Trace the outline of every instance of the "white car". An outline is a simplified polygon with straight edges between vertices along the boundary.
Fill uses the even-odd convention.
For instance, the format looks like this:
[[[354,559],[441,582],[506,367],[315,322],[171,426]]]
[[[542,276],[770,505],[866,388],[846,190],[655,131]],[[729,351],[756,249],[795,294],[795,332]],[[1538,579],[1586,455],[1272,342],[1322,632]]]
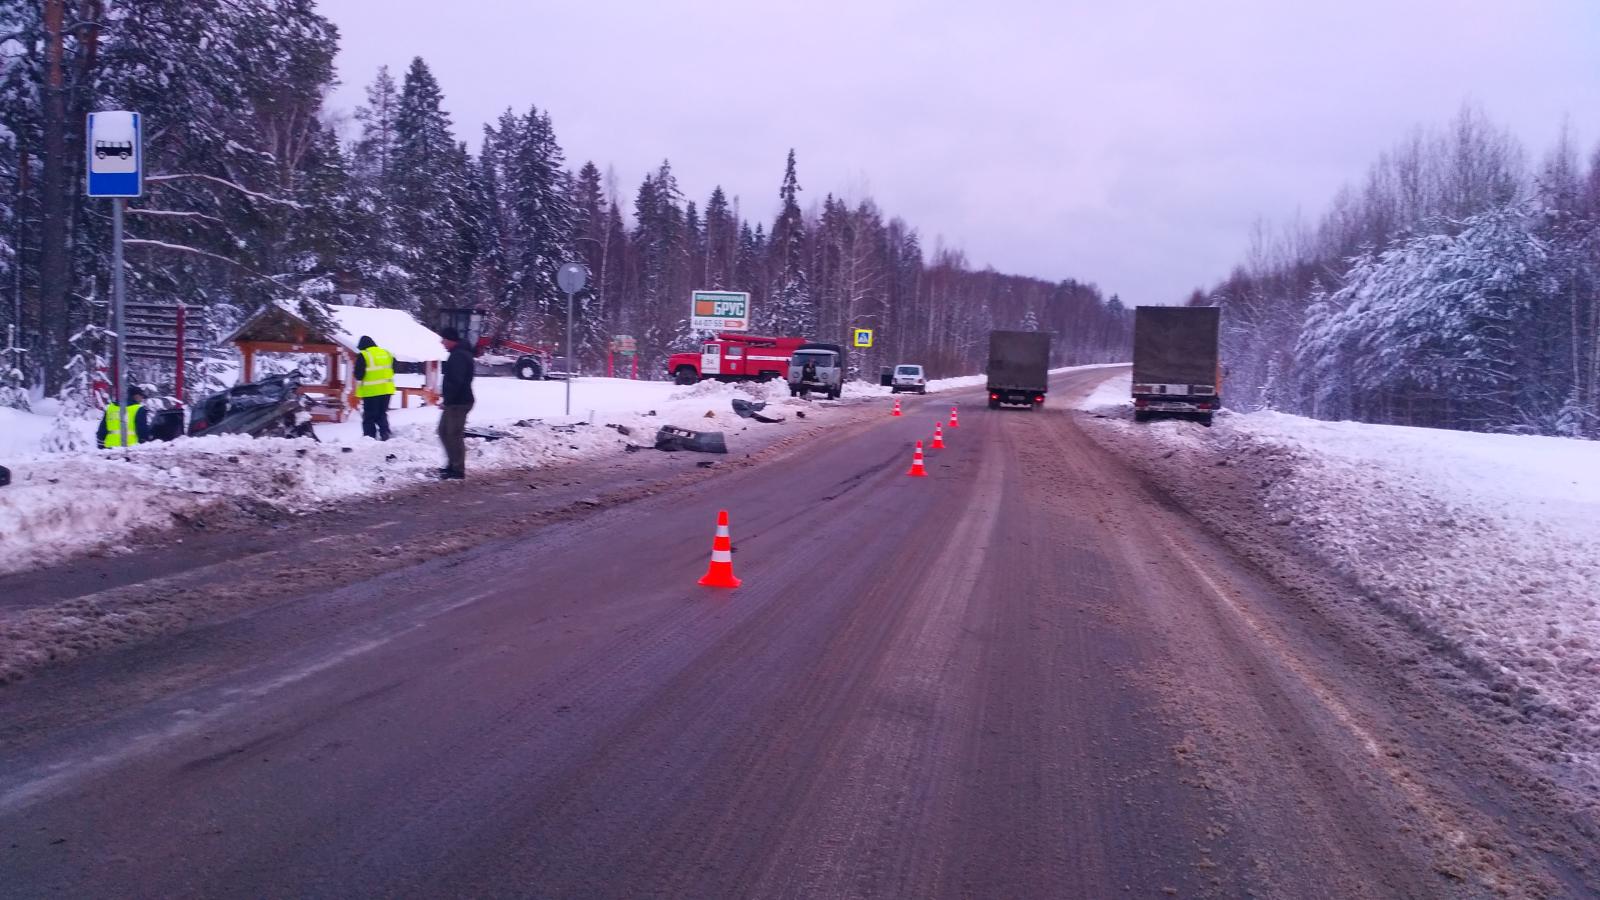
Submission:
[[[896,366],[892,377],[891,392],[898,393],[903,391],[914,392],[921,394],[926,394],[926,380],[923,367],[919,365],[902,364]]]

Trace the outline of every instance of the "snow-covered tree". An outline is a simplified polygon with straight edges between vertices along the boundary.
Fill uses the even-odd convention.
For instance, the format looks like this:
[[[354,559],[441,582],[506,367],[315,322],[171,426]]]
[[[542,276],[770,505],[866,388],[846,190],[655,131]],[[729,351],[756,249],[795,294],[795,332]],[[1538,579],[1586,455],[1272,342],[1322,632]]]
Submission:
[[[75,333],[70,339],[74,352],[66,364],[66,371],[57,392],[57,414],[42,441],[42,449],[48,452],[73,452],[95,448],[92,433],[85,431],[84,422],[101,416],[110,398],[105,390],[99,388],[101,374],[109,369],[107,350],[114,338],[109,330],[91,323]]]

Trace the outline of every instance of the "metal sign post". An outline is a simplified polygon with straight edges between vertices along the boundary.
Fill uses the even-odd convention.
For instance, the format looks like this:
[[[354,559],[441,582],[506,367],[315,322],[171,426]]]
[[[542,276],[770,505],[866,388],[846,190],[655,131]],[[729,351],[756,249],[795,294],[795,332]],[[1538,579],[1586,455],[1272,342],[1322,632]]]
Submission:
[[[123,256],[123,237],[125,198],[142,196],[142,139],[140,114],[127,111],[108,111],[88,114],[86,131],[86,192],[89,197],[113,198],[113,327],[115,335],[115,350],[112,404],[125,404],[127,400],[125,286]]]
[[[574,295],[583,290],[588,281],[588,270],[584,265],[577,263],[566,263],[559,268],[557,275],[558,285],[567,296],[566,361],[567,359],[565,415],[571,416],[571,388],[576,368],[574,341]]]

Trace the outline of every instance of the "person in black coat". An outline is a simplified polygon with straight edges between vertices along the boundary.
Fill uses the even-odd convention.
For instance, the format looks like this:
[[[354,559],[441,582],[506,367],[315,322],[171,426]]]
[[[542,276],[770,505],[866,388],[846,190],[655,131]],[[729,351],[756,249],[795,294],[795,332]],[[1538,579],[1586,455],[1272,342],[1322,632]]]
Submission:
[[[461,339],[458,329],[447,327],[439,331],[443,346],[450,352],[443,366],[443,380],[441,392],[441,413],[438,429],[438,434],[446,452],[447,466],[439,472],[441,479],[465,479],[465,453],[464,430],[468,414],[475,402],[471,384],[474,373],[473,351]]]

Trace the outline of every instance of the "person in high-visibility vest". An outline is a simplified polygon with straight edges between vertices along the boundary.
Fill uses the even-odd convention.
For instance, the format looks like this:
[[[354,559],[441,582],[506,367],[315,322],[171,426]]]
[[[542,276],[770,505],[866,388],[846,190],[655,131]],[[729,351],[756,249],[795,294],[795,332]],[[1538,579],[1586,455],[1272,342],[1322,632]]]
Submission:
[[[387,441],[392,436],[387,415],[391,396],[395,393],[394,372],[394,355],[375,344],[371,337],[363,335],[358,341],[358,352],[353,374],[357,383],[356,395],[362,402],[362,430],[366,437]]]
[[[130,386],[127,393],[127,403],[123,405],[112,403],[108,405],[97,429],[97,443],[102,448],[120,448],[150,441],[149,413],[143,406],[146,396],[144,390],[137,386]]]

